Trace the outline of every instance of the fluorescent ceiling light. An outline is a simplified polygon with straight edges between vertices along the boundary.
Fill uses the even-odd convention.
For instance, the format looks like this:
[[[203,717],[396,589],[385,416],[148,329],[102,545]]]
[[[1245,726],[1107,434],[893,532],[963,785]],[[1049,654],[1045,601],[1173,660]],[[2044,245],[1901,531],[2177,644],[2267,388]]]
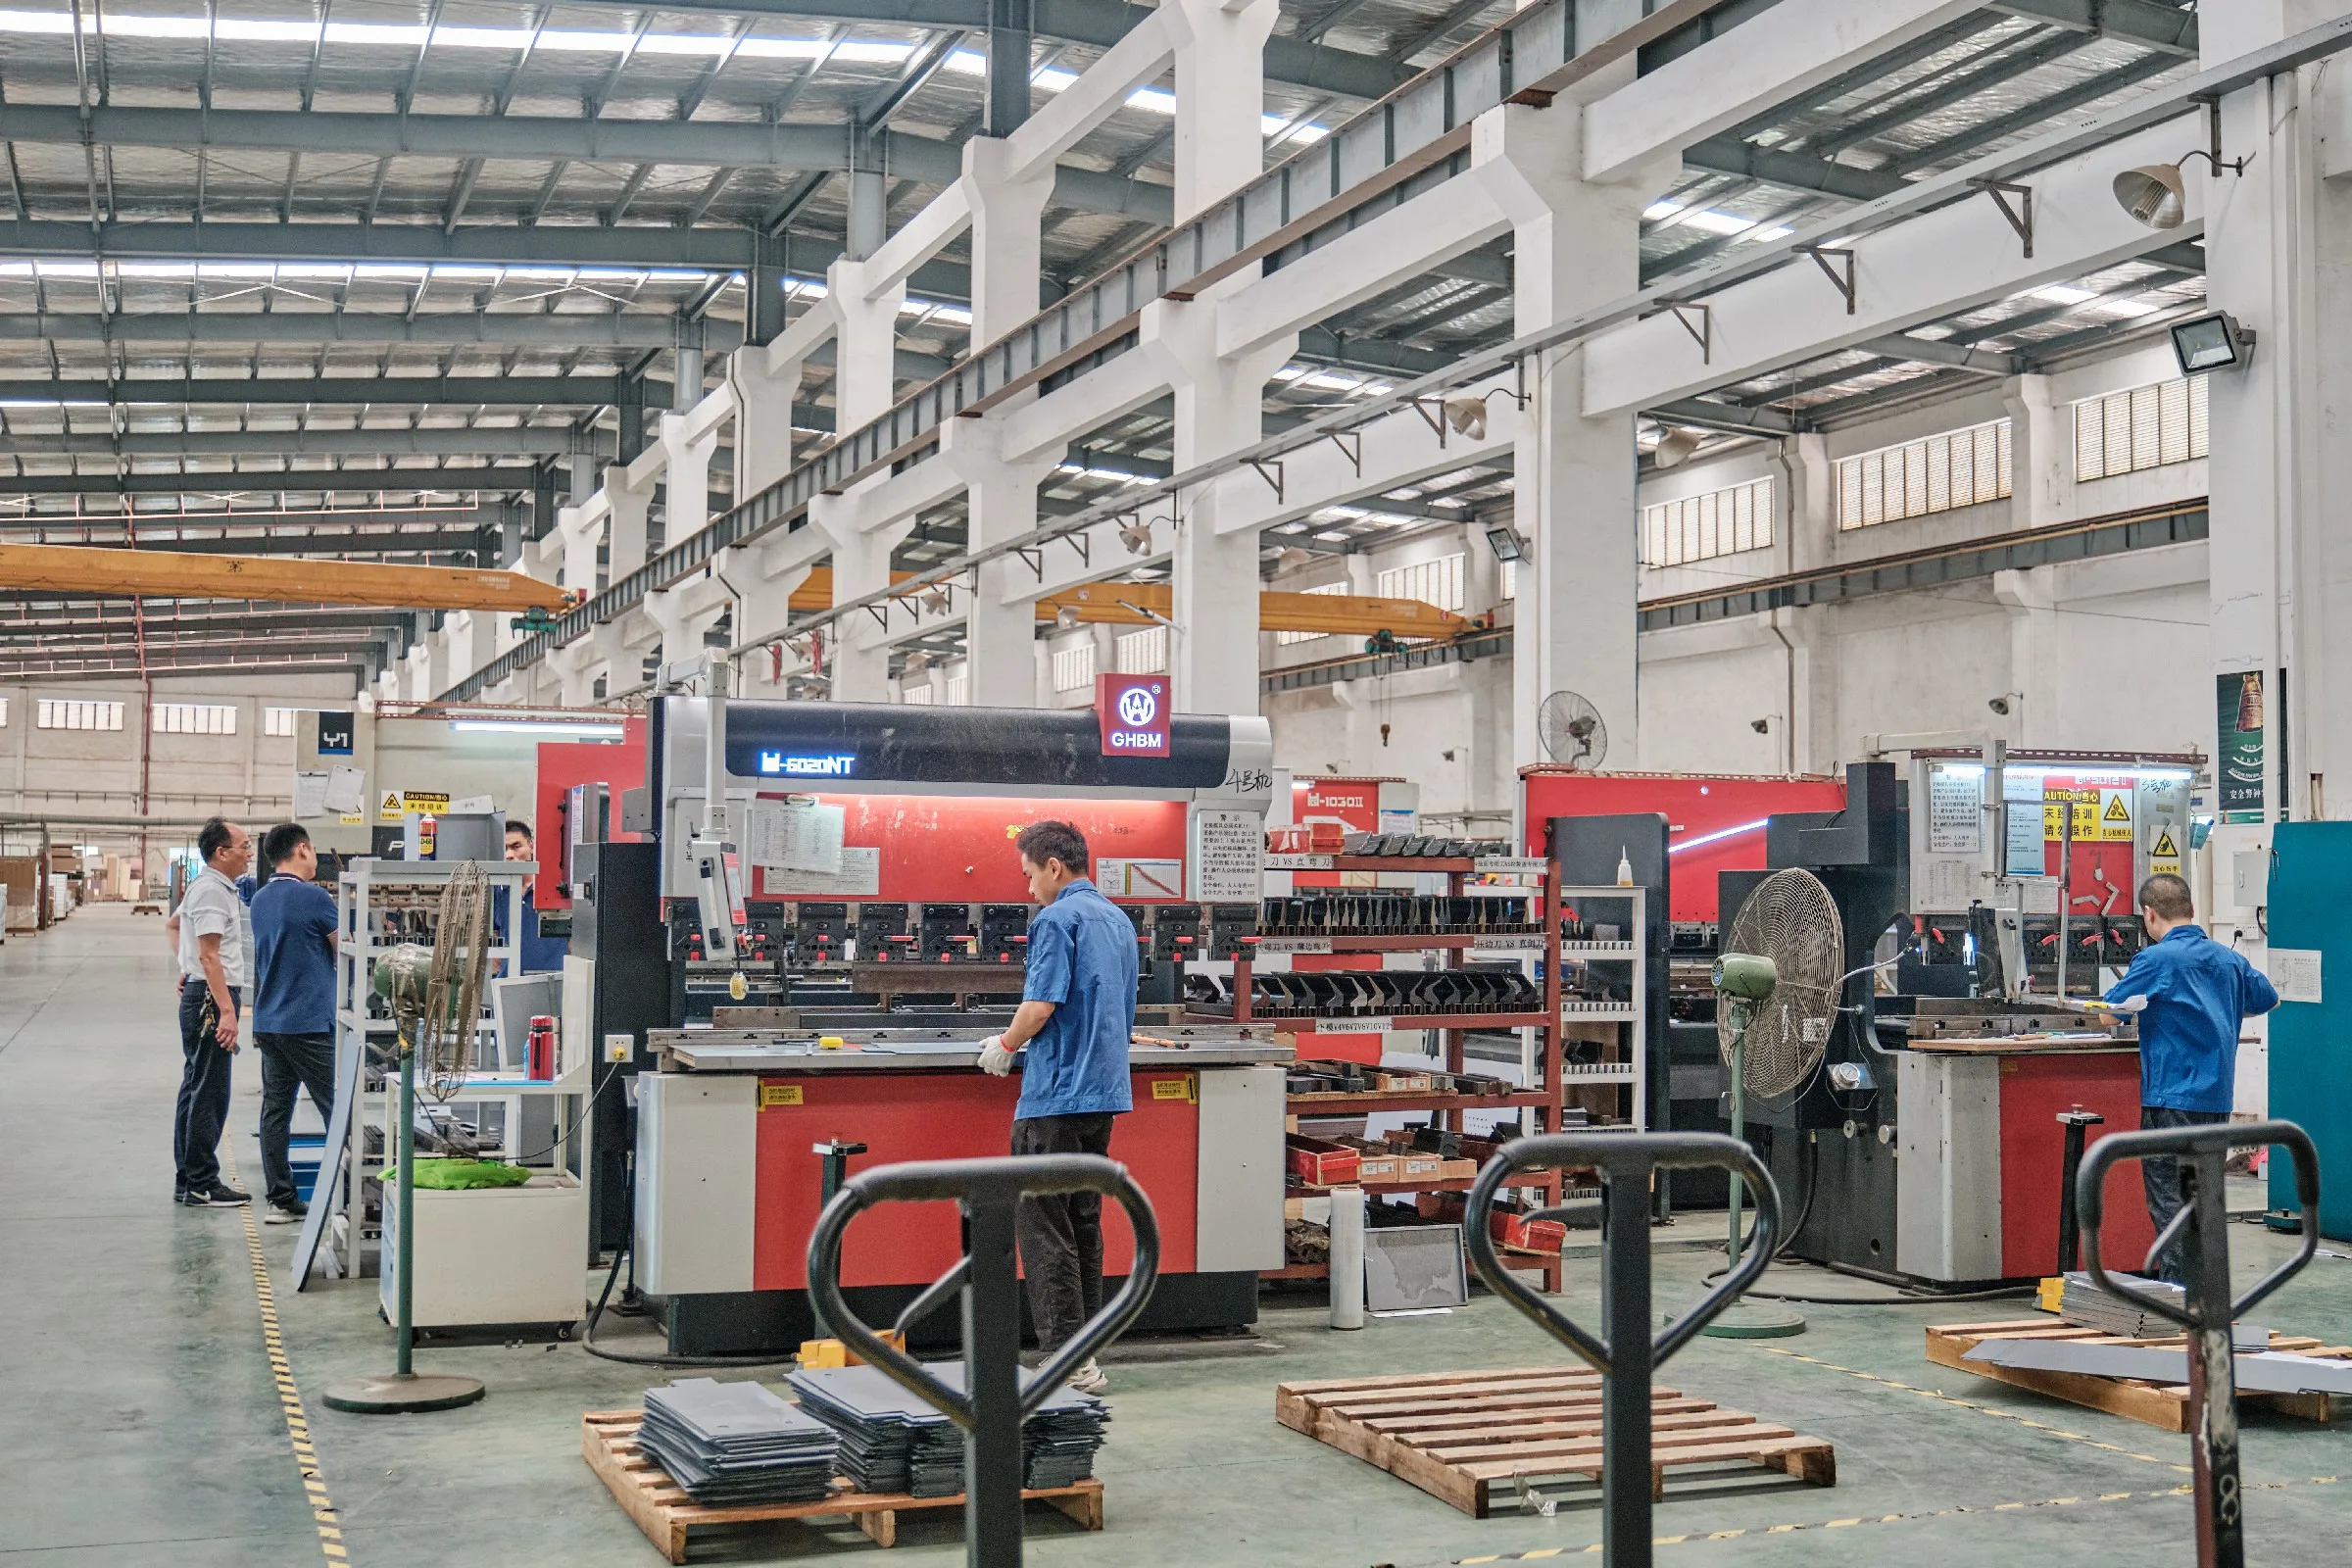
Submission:
[[[2070,285],[2053,285],[2032,291],[2032,297],[2061,305],[2072,305],[2083,303],[2096,297],[2095,291]]]

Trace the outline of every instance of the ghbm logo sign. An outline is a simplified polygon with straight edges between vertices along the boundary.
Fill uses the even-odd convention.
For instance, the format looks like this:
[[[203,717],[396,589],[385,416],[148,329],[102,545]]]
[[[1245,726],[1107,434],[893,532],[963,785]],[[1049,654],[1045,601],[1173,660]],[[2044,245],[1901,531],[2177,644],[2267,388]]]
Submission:
[[[1100,674],[1096,705],[1100,728],[1102,755],[1108,757],[1139,757],[1165,758],[1171,756],[1169,684],[1165,674]]]
[[[762,775],[811,777],[849,777],[854,775],[856,757],[852,754],[835,754],[812,756],[802,756],[762,750],[759,755],[759,770]]]

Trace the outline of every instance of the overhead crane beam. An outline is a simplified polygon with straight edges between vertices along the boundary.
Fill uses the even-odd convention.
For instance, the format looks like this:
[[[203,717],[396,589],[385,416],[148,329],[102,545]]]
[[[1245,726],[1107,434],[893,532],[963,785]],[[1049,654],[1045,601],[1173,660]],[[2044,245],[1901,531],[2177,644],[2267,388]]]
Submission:
[[[1469,618],[1418,600],[1267,591],[1260,593],[1260,630],[1368,636],[1385,631],[1403,638],[1449,637],[1472,628]],[[1038,621],[1054,621],[1066,608],[1079,623],[1141,626],[1169,623],[1173,589],[1165,582],[1096,582],[1035,601]],[[790,610],[797,613],[820,612],[832,607],[832,572],[823,566],[813,569],[790,597]],[[906,580],[915,573],[896,570],[893,582]]]
[[[120,597],[209,598],[288,603],[356,605],[409,610],[559,611],[569,603],[561,588],[520,573],[468,568],[43,545],[0,544],[0,587]]]

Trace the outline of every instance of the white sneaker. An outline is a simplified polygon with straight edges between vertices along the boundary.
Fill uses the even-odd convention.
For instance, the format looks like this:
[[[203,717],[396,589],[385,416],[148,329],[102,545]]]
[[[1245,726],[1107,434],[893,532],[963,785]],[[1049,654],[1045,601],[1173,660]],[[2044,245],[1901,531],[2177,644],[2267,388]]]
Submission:
[[[1090,1395],[1100,1395],[1107,1386],[1107,1378],[1091,1356],[1079,1365],[1067,1379],[1067,1386],[1077,1392]]]

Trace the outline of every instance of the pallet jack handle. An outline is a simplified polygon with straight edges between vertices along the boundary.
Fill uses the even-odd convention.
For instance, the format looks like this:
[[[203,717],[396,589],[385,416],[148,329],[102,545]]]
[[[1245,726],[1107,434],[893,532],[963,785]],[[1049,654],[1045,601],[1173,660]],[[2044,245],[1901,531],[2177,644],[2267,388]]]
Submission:
[[[810,1237],[807,1262],[811,1302],[835,1334],[875,1368],[945,1414],[966,1433],[966,1561],[973,1568],[1017,1568],[1022,1560],[1023,1420],[1054,1396],[1078,1365],[1131,1325],[1148,1303],[1159,1270],[1159,1234],[1150,1200],[1121,1164],[1097,1155],[1059,1154],[899,1163],[866,1170],[849,1179],[824,1208]],[[878,1202],[957,1201],[966,1221],[967,1254],[917,1299],[922,1311],[958,1289],[962,1295],[965,1390],[952,1388],[852,1312],[840,1292],[841,1244],[850,1221]],[[1134,1234],[1134,1262],[1117,1294],[1021,1386],[1018,1357],[1020,1311],[1014,1217],[1022,1198],[1090,1192],[1115,1198],[1127,1214]]]
[[[2110,1135],[2091,1147],[2076,1178],[2076,1206],[2083,1220],[2083,1268],[2094,1285],[2185,1328],[2197,1549],[2200,1568],[2243,1568],[2244,1554],[2232,1324],[2311,1262],[2319,1243],[2320,1164],[2310,1135],[2291,1121],[2273,1121],[2143,1130]],[[2111,1167],[2122,1160],[2169,1157],[2178,1160],[2183,1187],[2183,1206],[2150,1248],[2142,1271],[2153,1274],[2178,1240],[2185,1263],[2183,1292],[2179,1301],[2127,1285],[2106,1272],[2100,1243],[2105,1180]],[[2275,1145],[2287,1149],[2292,1158],[2301,1222],[2299,1251],[2237,1298],[2231,1300],[2225,1171],[2230,1151]]]
[[[1718,1134],[1586,1132],[1512,1139],[1483,1169],[1465,1203],[1465,1249],[1491,1289],[1603,1375],[1603,1561],[1611,1568],[1647,1568],[1652,1560],[1651,1374],[1748,1289],[1768,1266],[1782,1237],[1782,1200],[1769,1172],[1746,1143]],[[1524,1170],[1594,1168],[1602,1175],[1602,1335],[1594,1336],[1558,1310],[1503,1264],[1493,1240],[1490,1216],[1506,1181]],[[1756,1204],[1752,1250],[1690,1310],[1652,1338],[1649,1216],[1651,1178],[1656,1170],[1714,1167],[1740,1175]]]

